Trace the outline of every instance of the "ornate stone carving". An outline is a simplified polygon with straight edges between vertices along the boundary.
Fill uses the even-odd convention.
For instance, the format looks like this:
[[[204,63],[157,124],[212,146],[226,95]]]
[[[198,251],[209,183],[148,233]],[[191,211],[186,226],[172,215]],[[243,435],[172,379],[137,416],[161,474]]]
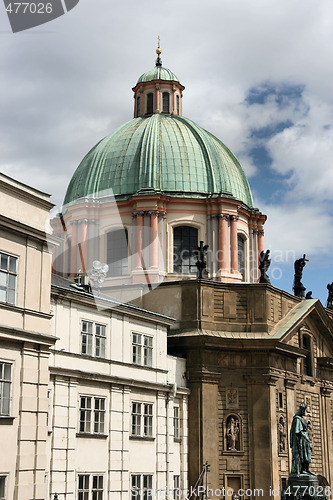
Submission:
[[[226,389],[226,408],[230,409],[234,409],[238,408],[238,389],[236,388],[232,388],[232,387]]]
[[[230,221],[233,221],[237,222],[239,220],[239,216],[237,215],[230,215],[229,217]]]

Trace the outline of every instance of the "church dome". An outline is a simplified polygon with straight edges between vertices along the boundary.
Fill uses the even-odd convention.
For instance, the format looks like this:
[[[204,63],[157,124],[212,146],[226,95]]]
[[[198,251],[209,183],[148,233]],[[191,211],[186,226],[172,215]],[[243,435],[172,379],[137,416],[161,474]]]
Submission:
[[[216,137],[192,121],[182,116],[170,114],[156,113],[147,116],[140,116],[131,120],[119,127],[93,147],[80,163],[71,180],[63,204],[68,204],[80,198],[112,188],[115,199],[126,199],[143,189],[150,192],[155,190],[171,197],[204,198],[214,195],[234,198],[253,208],[252,194],[244,171],[234,154]]]
[[[179,80],[177,76],[170,70],[161,66],[155,66],[154,68],[142,74],[138,80],[137,83],[148,82],[156,80],[174,81],[179,82]]]

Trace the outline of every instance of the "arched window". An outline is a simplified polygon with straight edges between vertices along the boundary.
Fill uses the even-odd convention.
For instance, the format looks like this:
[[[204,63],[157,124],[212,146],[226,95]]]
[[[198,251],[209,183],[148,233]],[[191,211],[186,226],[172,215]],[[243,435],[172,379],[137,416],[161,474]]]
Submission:
[[[128,233],[126,229],[120,229],[112,231],[107,234],[107,263],[109,266],[109,276],[122,276],[128,274]]]
[[[177,115],[180,115],[180,98],[178,94],[176,97],[176,101]]]
[[[148,94],[147,95],[147,114],[152,114],[153,112],[153,95],[154,94],[150,93]]]
[[[170,97],[168,92],[163,92],[163,113],[169,113],[170,111]]]
[[[198,229],[190,226],[178,226],[174,228],[174,243],[173,247],[174,259],[174,272],[179,273],[190,273],[194,274],[197,270],[196,266],[197,256],[196,252],[198,245]]]
[[[303,374],[307,376],[311,376],[313,375],[312,364],[311,343],[311,338],[309,335],[303,334],[302,337],[302,345],[303,349],[307,351],[307,353],[305,358],[303,358]]]
[[[138,117],[140,114],[140,96],[137,97],[136,106],[136,116]]]
[[[244,240],[239,234],[238,237],[238,271],[241,273],[243,281],[245,278],[245,268],[244,249],[245,249]]]

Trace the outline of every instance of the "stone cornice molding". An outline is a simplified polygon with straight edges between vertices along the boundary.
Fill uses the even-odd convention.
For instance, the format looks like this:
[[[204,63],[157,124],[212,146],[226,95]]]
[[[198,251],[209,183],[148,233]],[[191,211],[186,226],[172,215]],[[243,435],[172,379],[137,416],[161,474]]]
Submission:
[[[166,216],[166,211],[158,210],[137,210],[132,213],[132,217],[134,218],[138,216],[139,215],[143,216],[147,216],[156,215],[161,218],[165,218]]]
[[[276,382],[278,381],[280,377],[276,375],[270,373],[266,373],[264,374],[243,375],[245,380],[248,385],[265,385],[276,386]]]
[[[189,370],[188,373],[188,381],[193,383],[194,382],[206,383],[215,384],[219,384],[221,379],[221,373],[219,372],[210,372],[198,370],[193,371]]]
[[[330,398],[331,394],[333,390],[333,388],[332,387],[328,387],[324,385],[325,386],[321,386],[320,389],[321,396],[325,397],[326,398]]]
[[[287,378],[284,380],[284,384],[286,389],[290,389],[294,390],[297,383],[297,379],[293,378]]]

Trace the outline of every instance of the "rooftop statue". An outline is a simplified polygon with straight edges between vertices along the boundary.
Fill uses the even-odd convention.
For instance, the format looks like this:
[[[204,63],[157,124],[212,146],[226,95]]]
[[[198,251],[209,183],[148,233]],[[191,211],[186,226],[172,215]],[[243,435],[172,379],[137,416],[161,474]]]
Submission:
[[[196,268],[197,266],[198,271],[197,275],[198,279],[202,279],[204,276],[204,272],[206,269],[207,265],[206,256],[208,248],[208,245],[203,245],[203,241],[200,241],[200,245],[197,249],[198,255],[198,259],[196,263]]]
[[[294,276],[294,283],[293,287],[294,295],[301,298],[304,298],[306,289],[302,283],[301,281],[302,277],[303,269],[308,261],[308,259],[306,259],[306,255],[304,254],[302,258],[296,260],[294,264],[295,273]]]
[[[299,408],[293,418],[290,434],[290,446],[292,449],[292,462],[291,475],[301,476],[301,474],[316,475],[309,471],[309,466],[311,462],[311,456],[312,444],[307,431],[308,425],[304,417],[307,405],[303,402],[299,406]]]
[[[270,280],[267,274],[266,274],[269,267],[271,263],[271,259],[269,259],[270,254],[270,250],[265,251],[267,252],[261,251],[259,258],[259,269],[261,273],[259,281],[259,283],[265,283],[270,284]]]
[[[328,294],[327,304],[327,308],[332,309],[333,311],[333,281],[331,284],[327,284]]]

